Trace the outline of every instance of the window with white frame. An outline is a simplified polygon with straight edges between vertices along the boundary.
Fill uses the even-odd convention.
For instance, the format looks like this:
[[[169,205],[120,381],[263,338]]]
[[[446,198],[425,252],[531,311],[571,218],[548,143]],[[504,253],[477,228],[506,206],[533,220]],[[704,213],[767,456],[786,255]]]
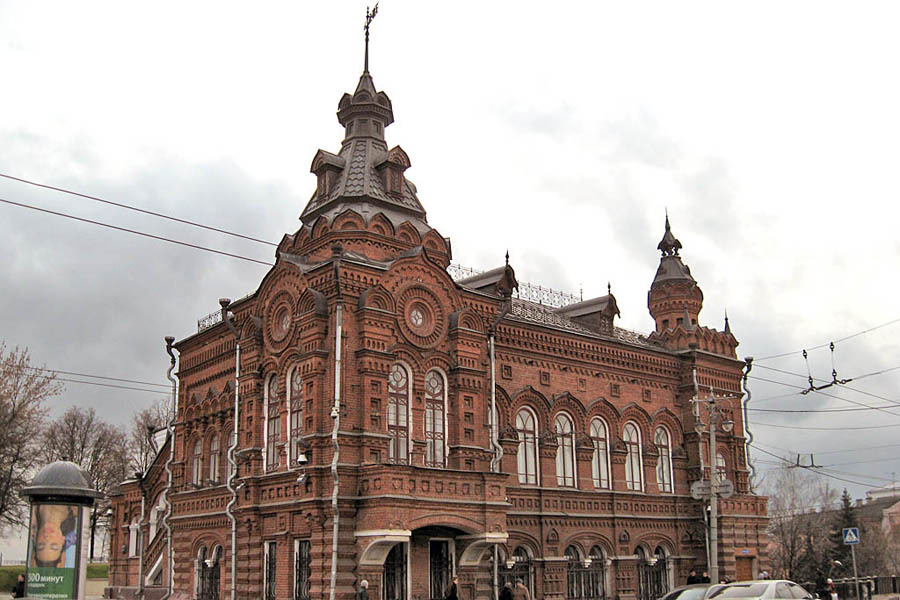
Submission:
[[[643,490],[642,458],[641,439],[638,427],[632,422],[627,422],[623,429],[623,439],[626,446],[627,453],[626,458],[626,485],[627,489],[641,491]]]
[[[280,422],[281,407],[279,397],[278,377],[273,373],[267,380],[266,391],[266,470],[271,471],[277,469],[279,460]]]
[[[659,492],[672,492],[672,475],[671,446],[670,437],[667,430],[663,427],[658,427],[655,432],[654,437],[654,442],[657,447],[659,453],[656,468],[658,486]]]
[[[591,420],[590,432],[590,436],[593,448],[592,473],[595,488],[610,489],[609,464],[608,429],[606,424],[601,418],[595,418]]]
[[[572,420],[566,413],[559,413],[554,420],[554,427],[557,438],[557,447],[556,462],[557,482],[558,486],[565,487],[572,487],[576,486],[575,473],[574,430]]]
[[[398,363],[392,366],[388,384],[388,395],[387,416],[388,432],[391,437],[389,448],[389,461],[395,463],[404,464],[408,463],[409,435],[409,408],[410,378],[407,369],[402,365]]]
[[[202,479],[202,457],[203,449],[202,440],[198,439],[195,443],[193,448],[192,469],[192,484],[196,486],[201,485]]]
[[[727,479],[727,466],[724,455],[720,452],[716,452],[716,469],[715,480],[717,483],[721,483]]]
[[[289,458],[291,466],[296,466],[301,447],[302,439],[303,397],[303,383],[300,374],[300,367],[296,366],[290,373],[289,377],[288,394],[288,401],[290,432],[289,436],[290,444],[290,454]]]
[[[533,413],[527,408],[523,408],[516,414],[516,429],[519,441],[517,457],[519,482],[525,484],[537,484],[537,434],[536,419]]]
[[[214,434],[210,441],[209,454],[209,480],[215,482],[219,482],[220,453],[219,436]]]
[[[446,413],[446,386],[443,374],[433,368],[425,376],[425,424],[426,448],[425,466],[432,467],[445,467],[446,461],[445,429]]]

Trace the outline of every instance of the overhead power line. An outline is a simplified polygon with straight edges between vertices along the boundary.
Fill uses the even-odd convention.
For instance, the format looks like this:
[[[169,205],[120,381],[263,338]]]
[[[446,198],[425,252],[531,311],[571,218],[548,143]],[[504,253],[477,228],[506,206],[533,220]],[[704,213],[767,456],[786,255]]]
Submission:
[[[807,431],[838,431],[859,430],[880,429],[896,427],[900,427],[900,423],[889,425],[863,426],[855,427],[842,426],[840,427],[821,427],[799,426],[781,425],[769,423],[762,423],[755,421],[751,424],[755,427],[758,426]]]
[[[267,266],[273,266],[273,263],[260,260],[203,246],[135,230],[60,212],[38,207],[31,205],[0,198],[0,202],[45,213],[67,218],[112,229],[170,243],[251,262]]]
[[[838,339],[815,346],[805,348],[807,351],[820,349],[827,347],[832,343],[839,343],[871,332],[884,327],[900,322],[900,318],[878,325]],[[801,353],[803,349],[793,351],[754,359],[754,365],[762,361],[775,359]]]
[[[52,369],[22,365],[22,368],[42,372],[92,378],[129,383],[154,386],[170,389],[171,384],[166,384],[149,382],[137,380],[119,378],[74,372],[64,371]]]
[[[136,391],[151,393],[159,395],[165,395],[165,392],[161,390],[154,390],[129,386],[125,386],[114,384],[77,380],[55,377],[48,375],[35,375],[41,378],[70,383],[74,383],[98,386]]]
[[[277,247],[277,243],[234,232],[227,230],[206,225],[192,221],[152,211],[86,194],[63,188],[37,182],[6,174],[0,172],[0,177],[34,186],[59,192],[118,207],[184,224],[227,235],[263,244]]]

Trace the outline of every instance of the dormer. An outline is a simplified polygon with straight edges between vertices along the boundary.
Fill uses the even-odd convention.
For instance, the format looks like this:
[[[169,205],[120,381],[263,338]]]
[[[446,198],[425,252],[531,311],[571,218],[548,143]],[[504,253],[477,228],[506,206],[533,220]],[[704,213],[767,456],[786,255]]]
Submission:
[[[398,145],[389,151],[382,160],[375,165],[382,179],[385,189],[390,196],[398,198],[402,198],[404,194],[404,171],[412,165],[405,151]]]
[[[346,164],[346,160],[339,156],[320,149],[315,155],[310,168],[311,172],[317,176],[317,186],[316,197],[319,199],[327,198],[330,193],[334,188],[337,181]]]

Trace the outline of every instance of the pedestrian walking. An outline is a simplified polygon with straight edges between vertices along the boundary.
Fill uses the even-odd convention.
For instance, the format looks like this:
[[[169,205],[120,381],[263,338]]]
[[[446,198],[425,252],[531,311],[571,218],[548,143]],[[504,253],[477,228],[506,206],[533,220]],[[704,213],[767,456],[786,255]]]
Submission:
[[[369,600],[368,591],[368,585],[369,585],[367,580],[363,579],[359,585],[359,589],[356,595],[356,600]]]
[[[500,592],[499,596],[499,600],[514,600],[512,585],[510,582],[506,582]]]
[[[445,596],[445,600],[458,600],[458,577],[454,576],[451,583]]]
[[[517,579],[516,582],[515,588],[513,591],[513,596],[514,600],[531,600],[530,594],[528,590],[524,585],[522,579]]]
[[[12,590],[12,598],[25,598],[25,578],[24,574],[19,574],[15,585]]]

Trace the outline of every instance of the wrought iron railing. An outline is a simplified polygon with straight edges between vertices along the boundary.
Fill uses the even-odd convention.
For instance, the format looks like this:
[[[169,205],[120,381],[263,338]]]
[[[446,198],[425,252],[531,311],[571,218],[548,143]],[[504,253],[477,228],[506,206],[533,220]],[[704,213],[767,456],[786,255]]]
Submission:
[[[216,325],[222,322],[222,316],[221,309],[219,309],[197,320],[197,332],[199,333]],[[244,296],[231,303],[233,304],[244,300],[252,295],[252,293]]]
[[[581,296],[527,282],[519,282],[518,290],[513,292],[513,297],[555,308],[559,308],[582,301]],[[457,264],[452,264],[447,268],[448,274],[456,281],[485,273],[483,271]]]

